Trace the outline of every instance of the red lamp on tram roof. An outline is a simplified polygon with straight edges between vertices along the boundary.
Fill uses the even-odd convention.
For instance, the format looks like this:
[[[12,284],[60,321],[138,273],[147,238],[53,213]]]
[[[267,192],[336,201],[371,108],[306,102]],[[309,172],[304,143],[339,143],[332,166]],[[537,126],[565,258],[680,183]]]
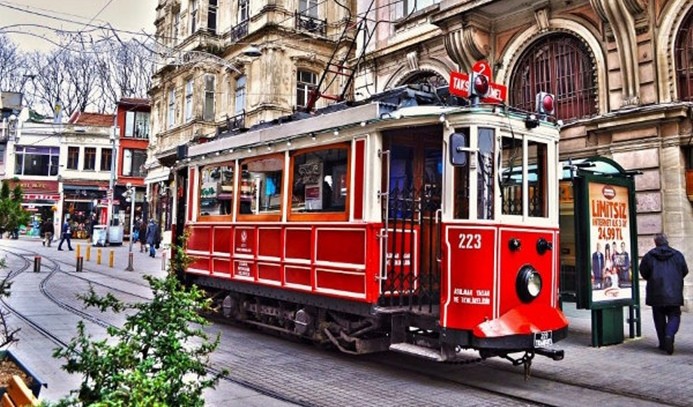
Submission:
[[[475,96],[481,98],[485,97],[488,95],[490,88],[489,81],[487,76],[473,71],[470,75],[469,86],[470,87],[469,92],[470,96],[474,97]]]
[[[549,115],[555,115],[555,97],[553,94],[545,92],[539,92],[536,96],[535,110],[540,114]]]

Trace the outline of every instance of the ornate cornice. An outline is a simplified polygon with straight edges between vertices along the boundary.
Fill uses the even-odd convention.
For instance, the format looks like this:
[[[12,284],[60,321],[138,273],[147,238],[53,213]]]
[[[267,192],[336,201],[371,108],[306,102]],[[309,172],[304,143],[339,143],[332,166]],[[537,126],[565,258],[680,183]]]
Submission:
[[[620,107],[640,105],[640,88],[638,62],[637,45],[637,33],[636,20],[645,12],[645,8],[641,0],[589,0],[592,6],[600,18],[610,25],[616,45],[620,68],[622,88],[622,103]]]
[[[470,70],[476,61],[483,59],[487,59],[489,54],[489,46],[481,40],[488,37],[488,33],[470,24],[463,24],[463,26],[456,30],[449,31],[444,34],[444,44],[447,52],[451,59],[457,64],[460,71],[465,72]]]

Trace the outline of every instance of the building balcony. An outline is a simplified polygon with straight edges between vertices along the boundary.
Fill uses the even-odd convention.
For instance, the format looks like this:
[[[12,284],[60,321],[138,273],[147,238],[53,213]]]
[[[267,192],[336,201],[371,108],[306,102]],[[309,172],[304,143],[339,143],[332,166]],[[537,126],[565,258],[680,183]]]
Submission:
[[[226,35],[228,42],[233,43],[237,42],[241,39],[248,35],[249,28],[249,24],[247,20],[231,28]]]
[[[320,19],[306,15],[296,11],[295,14],[295,28],[299,31],[307,31],[314,34],[321,36],[326,36],[326,19]]]

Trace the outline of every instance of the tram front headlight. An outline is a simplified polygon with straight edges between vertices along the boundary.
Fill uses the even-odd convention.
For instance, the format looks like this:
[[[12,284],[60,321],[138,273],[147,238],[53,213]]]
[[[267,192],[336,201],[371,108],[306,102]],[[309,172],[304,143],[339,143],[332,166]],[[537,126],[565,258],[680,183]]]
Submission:
[[[538,271],[531,266],[528,265],[521,268],[518,274],[516,288],[519,296],[522,301],[527,303],[530,302],[540,295],[542,287],[542,281],[541,276]]]

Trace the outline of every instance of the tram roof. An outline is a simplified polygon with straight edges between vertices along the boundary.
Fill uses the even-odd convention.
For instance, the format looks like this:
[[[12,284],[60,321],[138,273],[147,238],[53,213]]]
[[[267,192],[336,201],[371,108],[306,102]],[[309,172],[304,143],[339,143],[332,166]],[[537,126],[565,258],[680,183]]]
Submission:
[[[268,122],[260,123],[244,131],[235,130],[231,131],[227,130],[219,132],[217,138],[204,143],[190,146],[187,154],[192,157],[216,152],[221,150],[270,143],[292,138],[297,136],[323,132],[389,117],[390,113],[399,112],[398,117],[428,114],[437,114],[454,108],[443,104],[443,98],[447,97],[427,89],[422,89],[415,86],[410,85],[390,90],[379,94],[360,102],[343,102],[334,104],[318,110],[313,113],[299,112]],[[460,103],[455,99],[447,98],[448,103]]]
[[[217,133],[217,137],[203,143],[188,146],[188,157],[195,157],[225,150],[260,146],[294,139],[312,134],[318,134],[382,120],[429,116],[436,116],[469,108],[467,102],[462,99],[446,94],[445,89],[434,89],[412,85],[408,85],[381,93],[363,101],[337,103],[318,110],[313,113],[299,112],[279,118],[270,122],[260,123],[244,131],[226,129]],[[525,116],[528,112],[520,112],[507,106],[501,108],[508,114]],[[491,107],[480,105],[473,108],[481,110]]]

